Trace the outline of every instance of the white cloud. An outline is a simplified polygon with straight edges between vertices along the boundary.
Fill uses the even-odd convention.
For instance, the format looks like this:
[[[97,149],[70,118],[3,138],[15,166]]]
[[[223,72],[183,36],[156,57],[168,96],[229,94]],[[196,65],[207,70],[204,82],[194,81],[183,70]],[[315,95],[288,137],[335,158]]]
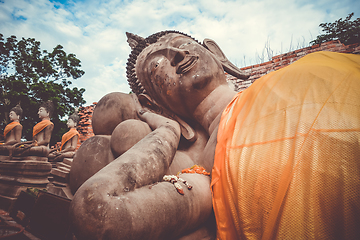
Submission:
[[[175,29],[189,34],[201,41],[205,38],[210,38],[216,41],[230,60],[243,67],[245,56],[246,64],[255,63],[255,53],[261,53],[267,40],[276,53],[288,51],[292,42],[292,48],[305,44],[317,36],[320,30],[318,26],[321,22],[332,22],[341,17],[345,18],[348,14],[356,9],[360,9],[360,2],[352,0],[337,1],[335,0],[303,1],[287,0],[259,0],[255,1],[187,0],[169,1],[151,0],[143,1],[139,0],[129,1],[98,1],[94,0],[74,1],[63,4],[42,0],[5,0],[0,6],[0,21],[1,33],[6,37],[12,35],[36,38],[40,42],[43,49],[50,50],[58,44],[62,45],[67,53],[74,53],[82,62],[82,67],[86,73],[82,78],[73,81],[74,86],[86,88],[84,96],[88,104],[98,100],[104,95],[113,91],[129,92],[125,75],[125,68],[130,49],[127,45],[125,31],[136,33],[144,37],[161,30]]]

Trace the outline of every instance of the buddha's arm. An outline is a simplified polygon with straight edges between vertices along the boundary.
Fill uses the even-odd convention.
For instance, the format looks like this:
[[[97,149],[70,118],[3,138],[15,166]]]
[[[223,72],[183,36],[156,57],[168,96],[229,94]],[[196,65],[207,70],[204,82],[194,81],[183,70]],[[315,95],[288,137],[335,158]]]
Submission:
[[[63,149],[59,152],[62,153],[68,152],[72,151],[76,151],[75,150],[77,146],[78,140],[78,135],[76,135],[70,139],[66,144],[67,145],[66,148]]]
[[[20,142],[15,144],[14,143],[14,148],[16,148],[22,145],[28,147],[36,146],[35,145],[35,141],[33,140],[31,141]]]
[[[71,219],[78,240],[85,239],[170,239],[198,226],[208,218],[212,209],[209,177],[198,174],[184,174],[183,178],[192,183],[194,187],[191,191],[185,189],[185,195],[180,195],[171,183],[165,182],[160,182],[163,176],[169,167],[176,151],[180,137],[180,129],[178,124],[171,120],[167,120],[160,123],[155,130],[114,161],[109,164],[84,183],[77,191],[71,204]],[[146,112],[143,116],[152,127],[151,121],[158,117]]]
[[[19,126],[14,127],[12,135],[14,136],[12,140],[6,142],[5,144],[8,145],[13,145],[17,143],[20,143],[21,141],[22,130],[22,126],[21,125],[17,125]]]
[[[44,135],[43,135],[44,137],[39,141],[37,141],[37,145],[40,146],[47,146],[49,143],[50,142],[53,129],[54,125],[49,125],[42,131],[44,131]]]

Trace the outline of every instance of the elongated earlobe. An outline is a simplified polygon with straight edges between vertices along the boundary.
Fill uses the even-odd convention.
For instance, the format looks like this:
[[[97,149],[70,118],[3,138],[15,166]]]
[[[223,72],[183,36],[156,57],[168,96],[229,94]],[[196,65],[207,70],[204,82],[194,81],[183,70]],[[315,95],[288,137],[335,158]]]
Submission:
[[[175,120],[180,124],[181,132],[182,136],[190,142],[195,142],[197,138],[197,135],[193,128],[188,124],[180,118],[178,116],[174,115]]]
[[[236,78],[241,79],[245,80],[248,79],[250,75],[245,73],[242,71],[228,60],[225,55],[220,48],[216,43],[216,42],[210,39],[204,39],[203,44],[207,49],[215,55],[222,64],[223,67],[226,72],[233,76],[238,77]]]

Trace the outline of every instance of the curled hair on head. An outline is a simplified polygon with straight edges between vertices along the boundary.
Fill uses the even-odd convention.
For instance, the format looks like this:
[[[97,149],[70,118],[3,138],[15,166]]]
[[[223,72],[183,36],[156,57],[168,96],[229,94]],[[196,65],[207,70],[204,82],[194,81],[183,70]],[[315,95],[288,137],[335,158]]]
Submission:
[[[44,109],[49,113],[49,117],[51,117],[54,111],[54,105],[52,101],[51,100],[47,100],[49,101],[46,101],[42,103],[41,103],[40,107],[46,108]]]
[[[23,111],[20,105],[21,104],[17,104],[16,106],[10,109],[10,112],[13,111],[21,118],[23,113]]]
[[[136,39],[138,40],[138,44],[136,46],[131,52],[129,56],[126,69],[127,69],[126,74],[127,72],[127,79],[131,89],[137,95],[144,93],[146,93],[146,90],[139,80],[136,75],[135,68],[136,61],[138,57],[138,56],[145,48],[151,44],[155,43],[163,36],[167,34],[174,33],[180,34],[190,38],[197,42],[198,44],[202,45],[201,43],[192,37],[184,33],[177,31],[172,30],[168,30],[166,31],[162,31],[151,35],[145,39],[144,40]]]
[[[79,114],[78,116],[78,111],[79,110],[75,109],[75,112],[69,116],[69,119],[73,120],[76,125],[77,125],[80,119]]]

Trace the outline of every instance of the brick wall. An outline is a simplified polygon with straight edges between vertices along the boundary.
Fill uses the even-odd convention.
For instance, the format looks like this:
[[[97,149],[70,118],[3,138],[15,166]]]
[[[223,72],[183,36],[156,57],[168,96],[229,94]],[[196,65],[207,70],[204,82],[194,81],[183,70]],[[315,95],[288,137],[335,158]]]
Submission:
[[[310,53],[320,51],[327,51],[343,53],[349,53],[360,54],[360,43],[356,43],[351,45],[345,45],[336,39],[332,41],[326,42],[321,44],[317,44],[312,46],[300,49],[283,54],[278,55],[273,57],[271,61],[266,62],[242,68],[240,69],[243,71],[250,74],[249,80],[244,81],[240,80],[230,75],[227,75],[227,80],[234,85],[235,91],[241,91],[245,89],[251,85],[255,80],[268,73],[277,70],[286,66],[296,61],[302,57]]]
[[[94,135],[91,123],[92,121],[92,114],[95,107],[97,103],[95,101],[92,105],[84,107],[80,107],[79,110],[79,116],[80,118],[77,129],[80,134],[79,142],[77,148],[78,149],[83,142]]]

